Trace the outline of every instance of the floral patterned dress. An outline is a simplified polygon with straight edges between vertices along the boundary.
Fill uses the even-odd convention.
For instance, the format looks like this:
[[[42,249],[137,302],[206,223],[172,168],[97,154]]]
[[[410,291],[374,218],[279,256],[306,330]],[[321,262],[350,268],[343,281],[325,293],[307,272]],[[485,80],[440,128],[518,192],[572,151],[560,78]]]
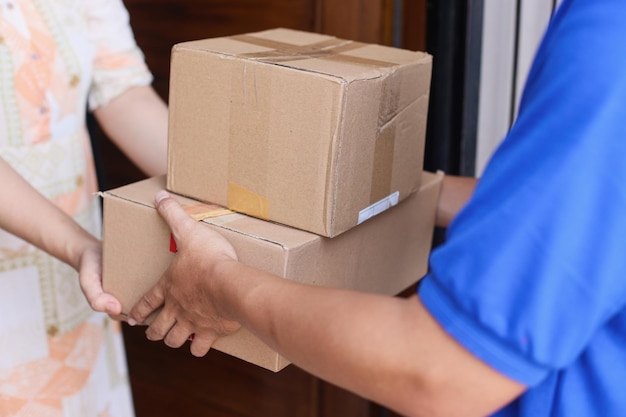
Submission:
[[[101,218],[94,167],[85,118],[86,111],[103,105],[130,86],[148,84],[153,80],[129,27],[129,16],[121,0],[0,0],[0,155],[37,189],[94,234],[100,236]],[[120,326],[105,315],[92,312],[82,295],[75,270],[0,229],[0,416],[74,417],[129,417],[134,415]]]

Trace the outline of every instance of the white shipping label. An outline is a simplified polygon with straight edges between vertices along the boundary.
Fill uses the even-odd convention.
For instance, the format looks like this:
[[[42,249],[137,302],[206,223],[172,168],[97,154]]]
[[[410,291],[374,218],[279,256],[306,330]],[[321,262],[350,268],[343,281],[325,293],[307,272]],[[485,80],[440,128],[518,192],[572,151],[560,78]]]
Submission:
[[[399,196],[399,192],[397,191],[369,206],[359,212],[358,221],[357,225],[365,221],[388,209],[389,208],[398,204]]]

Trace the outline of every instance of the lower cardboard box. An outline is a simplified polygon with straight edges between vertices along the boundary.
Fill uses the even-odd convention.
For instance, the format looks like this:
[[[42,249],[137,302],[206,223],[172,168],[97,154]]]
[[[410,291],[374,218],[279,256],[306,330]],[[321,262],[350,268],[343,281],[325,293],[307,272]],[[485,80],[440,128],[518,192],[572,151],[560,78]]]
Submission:
[[[421,189],[396,206],[337,237],[328,238],[297,229],[243,215],[176,195],[177,199],[191,215],[202,218],[202,223],[217,230],[231,242],[242,262],[291,280],[309,284],[341,288],[390,295],[396,295],[415,283],[426,274],[432,240],[437,205],[443,174],[423,172]],[[175,254],[171,245],[171,235],[167,226],[155,210],[153,201],[157,191],[165,188],[165,176],[148,179],[101,193],[104,201],[103,258],[103,287],[121,301],[124,314],[157,282]],[[234,334],[217,340],[212,348],[275,372],[284,368],[289,362],[243,328]]]

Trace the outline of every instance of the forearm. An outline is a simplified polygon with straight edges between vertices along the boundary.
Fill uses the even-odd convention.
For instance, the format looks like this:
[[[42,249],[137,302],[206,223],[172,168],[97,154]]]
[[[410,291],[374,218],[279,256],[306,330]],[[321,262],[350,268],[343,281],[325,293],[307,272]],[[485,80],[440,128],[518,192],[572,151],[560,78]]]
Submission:
[[[167,171],[167,144],[168,110],[166,105],[151,86],[142,87],[134,87],[126,91],[105,106],[94,111],[94,115],[107,136],[125,153],[133,163],[149,176],[161,175]]]
[[[218,289],[221,307],[224,312],[292,362],[315,375],[379,403],[384,404],[406,415],[425,416],[455,415],[474,416],[486,415],[503,404],[501,399],[513,388],[518,394],[522,388],[507,380],[473,357],[445,333],[424,308],[416,296],[406,299],[301,285],[233,262],[219,268],[214,276],[229,284]],[[480,398],[480,402],[471,401],[473,397]],[[462,411],[455,408],[462,403]]]
[[[77,269],[85,245],[98,245],[97,239],[82,228],[69,216],[38,192],[26,181],[4,160],[0,157],[0,178],[2,182],[2,193],[0,193],[0,228],[5,230],[43,250]]]
[[[157,210],[170,228],[179,250],[157,284],[140,299],[129,313],[129,324],[142,323],[157,309],[161,309],[145,333],[150,340],[163,340],[170,347],[181,347],[192,333],[196,335],[189,348],[195,356],[205,355],[217,338],[231,334],[242,326],[292,362],[317,376],[409,416],[484,417],[521,393],[524,387],[497,372],[471,354],[449,336],[424,307],[416,294],[408,299],[300,284],[239,263],[233,246],[219,233],[195,222],[167,192],[159,192],[155,198]]]
[[[411,387],[397,375],[403,368],[403,358],[412,357],[413,353],[400,351],[403,345],[384,343],[399,323],[392,323],[392,317],[400,314],[406,300],[383,298],[365,294],[349,294],[318,287],[301,286],[273,276],[245,268],[240,264],[231,264],[225,274],[237,285],[229,286],[221,298],[227,314],[240,323],[275,350],[300,367],[315,375],[366,397],[389,405],[390,398],[386,398],[392,392],[398,399],[401,393],[394,388],[411,391]],[[383,351],[393,347],[396,352],[388,358],[380,357]],[[362,366],[376,361],[376,366]],[[409,396],[414,398],[416,393],[412,391]],[[378,320],[384,321],[381,326]]]
[[[437,209],[436,224],[439,227],[447,227],[452,220],[465,205],[469,201],[477,183],[477,178],[448,175],[445,175],[443,181]]]

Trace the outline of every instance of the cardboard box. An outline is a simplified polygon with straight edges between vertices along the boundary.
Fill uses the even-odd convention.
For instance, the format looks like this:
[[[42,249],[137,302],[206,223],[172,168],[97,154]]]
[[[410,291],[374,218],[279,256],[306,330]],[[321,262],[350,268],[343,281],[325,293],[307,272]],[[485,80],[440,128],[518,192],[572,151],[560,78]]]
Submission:
[[[283,29],[275,29],[251,34],[178,43],[172,49],[169,106],[169,148],[167,189],[196,199],[226,206],[233,210],[330,237],[336,236],[407,197],[420,187],[432,62],[429,54],[376,45],[359,43],[320,34]]]
[[[203,224],[219,231],[233,244],[241,261],[288,279],[304,283],[392,295],[399,294],[426,274],[442,174],[425,173],[422,188],[403,202],[363,224],[335,238],[326,238],[312,233],[232,212],[228,214],[202,220]],[[104,201],[104,251],[103,281],[104,289],[117,297],[123,305],[123,312],[127,313],[143,294],[156,283],[174,255],[170,250],[170,231],[153,207],[154,194],[165,186],[164,177],[156,177],[102,193]],[[288,365],[287,361],[264,344],[245,329],[217,340],[213,348],[271,370],[278,371]],[[189,212],[209,213],[219,207],[207,208],[207,204],[176,196]]]

